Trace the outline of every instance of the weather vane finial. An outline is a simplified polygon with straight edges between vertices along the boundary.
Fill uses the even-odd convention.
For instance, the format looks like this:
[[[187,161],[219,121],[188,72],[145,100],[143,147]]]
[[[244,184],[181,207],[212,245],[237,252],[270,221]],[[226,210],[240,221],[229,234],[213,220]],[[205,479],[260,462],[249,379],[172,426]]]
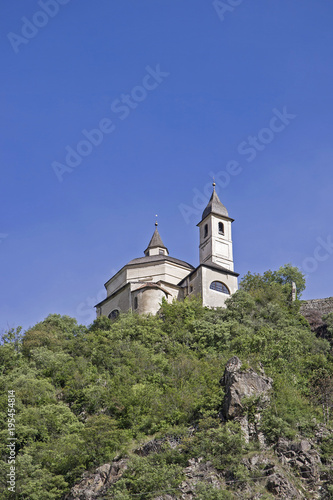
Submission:
[[[157,214],[155,215],[156,219],[155,225],[157,228],[158,224],[158,220],[157,222],[158,215]]]

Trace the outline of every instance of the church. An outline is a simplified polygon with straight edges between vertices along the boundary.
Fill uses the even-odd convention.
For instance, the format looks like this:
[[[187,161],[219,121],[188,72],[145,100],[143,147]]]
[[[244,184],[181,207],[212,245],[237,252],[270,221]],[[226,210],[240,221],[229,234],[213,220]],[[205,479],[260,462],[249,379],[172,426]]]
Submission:
[[[158,230],[156,221],[155,230],[143,256],[132,260],[122,268],[105,283],[107,297],[96,305],[97,317],[102,315],[114,320],[121,312],[132,311],[139,314],[156,314],[160,308],[163,298],[170,302],[175,299],[180,301],[189,296],[197,295],[201,297],[203,306],[212,308],[223,307],[226,299],[238,289],[238,273],[234,272],[231,226],[233,219],[229,217],[227,209],[221,202],[215,190],[215,183],[213,183],[213,192],[198,224],[200,241],[199,248],[199,264],[196,268],[186,262],[170,256],[168,249],[164,244]]]

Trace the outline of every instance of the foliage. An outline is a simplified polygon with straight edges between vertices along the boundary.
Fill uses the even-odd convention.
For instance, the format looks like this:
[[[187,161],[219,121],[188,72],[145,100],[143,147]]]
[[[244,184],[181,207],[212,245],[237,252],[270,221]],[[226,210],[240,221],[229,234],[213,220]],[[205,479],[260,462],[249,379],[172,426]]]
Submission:
[[[227,300],[227,308],[212,310],[202,307],[200,299],[196,298],[170,304],[164,301],[157,317],[121,314],[115,322],[100,316],[88,329],[67,316],[51,315],[21,335],[20,329],[10,330],[3,335],[0,347],[0,410],[4,418],[0,423],[0,478],[1,498],[11,498],[6,486],[8,450],[5,445],[8,436],[7,423],[7,391],[14,390],[16,398],[15,413],[17,445],[17,498],[60,500],[85,470],[110,462],[117,456],[129,455],[128,468],[122,477],[110,490],[110,499],[151,498],[160,491],[174,491],[183,480],[182,472],[188,459],[201,457],[238,485],[247,481],[247,471],[240,461],[247,452],[238,424],[231,422],[221,425],[218,415],[223,397],[223,391],[220,382],[226,362],[234,355],[239,356],[245,367],[264,368],[267,375],[273,378],[274,384],[271,404],[262,414],[262,428],[268,441],[274,444],[280,436],[292,438],[298,433],[311,436],[313,417],[320,419],[323,396],[331,395],[332,364],[329,343],[322,339],[317,339],[298,310],[298,304],[290,301],[291,281],[295,281],[300,295],[304,287],[304,276],[295,268],[287,264],[277,271],[268,271],[262,275],[248,273],[241,283],[241,289]],[[175,449],[165,444],[161,452],[141,457],[131,452],[153,436],[163,439],[170,435],[181,444]],[[226,490],[219,490],[198,484],[198,494],[205,487],[205,499],[233,499],[232,487],[227,484]],[[322,444],[322,455],[328,458],[332,442],[328,440]],[[245,406],[250,420],[256,402],[248,399]],[[333,330],[332,314],[326,318],[329,331]]]
[[[144,500],[151,498],[156,498],[157,494],[169,493],[173,493],[177,488],[183,479],[182,466],[173,463],[167,462],[162,454],[154,454],[147,457],[133,457],[129,467],[122,477],[110,491],[110,497],[118,499],[125,498],[133,498],[133,494],[136,498]]]
[[[270,300],[278,298],[281,293],[286,298],[291,299],[291,283],[295,281],[297,293],[297,298],[299,298],[305,289],[305,276],[298,269],[290,264],[286,264],[275,271],[268,270],[261,275],[259,274],[251,274],[249,271],[242,280],[240,285],[242,289],[251,292],[256,296],[261,296],[262,292],[265,292]]]
[[[198,497],[199,498],[203,498],[206,500],[232,500],[236,497],[231,492],[223,489],[223,490],[215,488],[211,485],[204,482],[199,482],[196,486],[195,492]]]
[[[130,433],[118,429],[117,421],[106,415],[101,414],[90,417],[82,428],[80,435],[83,440],[86,454],[89,456],[89,466],[97,466],[111,460],[120,453],[125,451],[130,440]]]
[[[323,317],[323,319],[327,325],[327,328],[330,333],[333,334],[333,312],[331,312]]]
[[[216,469],[221,470],[228,468],[233,471],[238,465],[239,459],[244,449],[244,444],[239,424],[235,422],[229,422],[222,426],[206,428],[197,432],[194,437],[184,441],[183,448],[184,452],[190,456],[203,457],[206,461],[210,461]]]
[[[321,445],[321,457],[325,462],[328,461],[332,460],[333,454],[333,435],[331,434],[330,436],[323,438]]]
[[[314,402],[322,406],[323,416],[324,421],[327,426],[330,420],[330,411],[333,407],[333,374],[324,368],[320,368],[314,372],[310,380],[311,388],[311,397]]]

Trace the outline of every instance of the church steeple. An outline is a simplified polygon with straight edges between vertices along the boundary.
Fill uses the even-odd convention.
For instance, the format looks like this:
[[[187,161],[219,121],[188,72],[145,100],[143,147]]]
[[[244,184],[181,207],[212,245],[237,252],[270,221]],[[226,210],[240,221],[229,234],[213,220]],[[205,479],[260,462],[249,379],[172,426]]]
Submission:
[[[234,270],[233,255],[231,232],[231,224],[234,220],[229,217],[226,207],[221,202],[215,190],[215,181],[213,184],[213,192],[209,201],[202,214],[202,218],[198,225],[200,229],[200,263],[212,263],[232,271]]]
[[[228,217],[228,212],[226,208],[221,202],[216,192],[215,187],[216,185],[214,181],[213,184],[213,192],[209,201],[207,205],[202,214],[202,220],[206,218],[208,215],[212,213],[217,215],[224,216]]]
[[[146,250],[144,252],[145,256],[158,255],[169,255],[168,249],[165,246],[158,231],[158,224],[156,220],[155,225],[155,230]]]

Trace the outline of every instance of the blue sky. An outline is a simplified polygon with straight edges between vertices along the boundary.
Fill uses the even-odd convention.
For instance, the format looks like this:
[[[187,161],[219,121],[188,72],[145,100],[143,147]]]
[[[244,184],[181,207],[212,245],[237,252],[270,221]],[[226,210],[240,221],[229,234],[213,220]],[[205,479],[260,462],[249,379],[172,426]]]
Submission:
[[[0,330],[19,325],[28,328],[51,313],[68,314],[87,324],[94,319],[93,304],[104,298],[103,285],[124,263],[142,255],[154,230],[155,214],[159,215],[159,231],[171,255],[198,265],[198,221],[211,189],[212,175],[216,176],[218,194],[234,219],[233,228],[235,270],[241,274],[276,269],[289,261],[309,274],[303,299],[333,296],[332,164],[333,68],[333,4],[325,0],[270,0],[214,2],[210,0],[100,0],[93,2],[86,0],[3,0],[0,22],[2,71],[1,86],[1,113]]]

